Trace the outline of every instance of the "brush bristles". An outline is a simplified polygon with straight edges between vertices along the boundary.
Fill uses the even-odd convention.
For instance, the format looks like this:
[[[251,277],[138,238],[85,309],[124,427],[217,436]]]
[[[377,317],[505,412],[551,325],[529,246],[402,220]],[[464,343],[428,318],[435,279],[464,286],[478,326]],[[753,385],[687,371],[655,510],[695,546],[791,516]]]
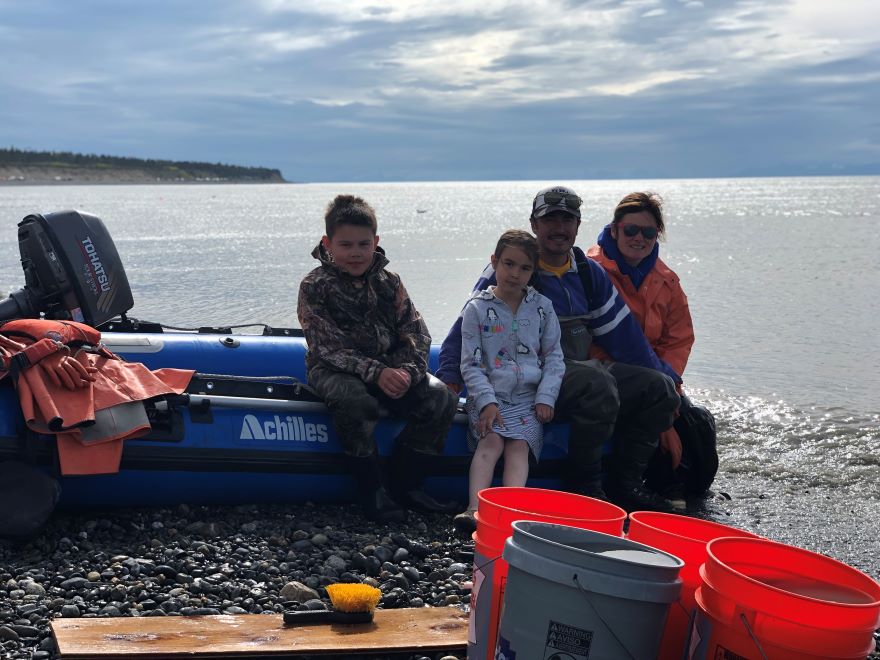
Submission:
[[[381,591],[377,588],[364,584],[338,583],[325,586],[334,609],[343,612],[370,612],[375,609],[381,597]]]

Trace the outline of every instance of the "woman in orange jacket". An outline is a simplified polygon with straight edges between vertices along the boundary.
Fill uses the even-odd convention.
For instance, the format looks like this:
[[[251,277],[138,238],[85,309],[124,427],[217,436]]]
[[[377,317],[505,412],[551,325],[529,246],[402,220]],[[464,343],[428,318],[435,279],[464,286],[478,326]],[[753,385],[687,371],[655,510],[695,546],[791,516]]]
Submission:
[[[667,363],[679,376],[683,375],[694,340],[694,332],[687,300],[678,277],[659,257],[658,240],[665,232],[661,198],[654,193],[636,192],[625,196],[615,208],[612,222],[599,234],[598,244],[589,249],[587,255],[602,265],[640,324],[659,359]],[[677,467],[681,459],[682,448],[680,438],[673,427],[661,434],[660,447],[671,456],[673,468]],[[610,360],[595,343],[591,350],[591,357]]]

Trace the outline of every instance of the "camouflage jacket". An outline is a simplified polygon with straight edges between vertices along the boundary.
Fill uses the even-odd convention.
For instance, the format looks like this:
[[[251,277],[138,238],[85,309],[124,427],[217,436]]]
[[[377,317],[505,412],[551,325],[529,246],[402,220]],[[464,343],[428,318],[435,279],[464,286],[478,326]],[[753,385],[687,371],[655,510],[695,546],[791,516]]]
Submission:
[[[431,339],[423,319],[414,306],[398,275],[384,269],[388,262],[381,248],[377,247],[372,265],[362,277],[353,277],[335,265],[320,242],[311,254],[322,263],[307,275],[300,284],[297,312],[309,349],[305,359],[308,369],[320,364],[342,372],[354,374],[369,383],[375,383],[384,367],[404,368],[409,374],[413,385],[425,377]]]

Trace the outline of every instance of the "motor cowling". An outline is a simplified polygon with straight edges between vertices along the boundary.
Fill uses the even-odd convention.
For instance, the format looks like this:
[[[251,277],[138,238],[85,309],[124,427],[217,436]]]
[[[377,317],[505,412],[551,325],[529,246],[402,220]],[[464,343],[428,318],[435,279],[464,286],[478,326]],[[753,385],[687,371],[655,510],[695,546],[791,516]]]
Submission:
[[[18,241],[25,278],[25,286],[0,303],[0,321],[15,318],[37,318],[42,314],[45,318],[76,321],[94,327],[126,312],[133,306],[133,296],[119,254],[103,222],[96,216],[73,210],[52,213],[27,215],[18,225]]]

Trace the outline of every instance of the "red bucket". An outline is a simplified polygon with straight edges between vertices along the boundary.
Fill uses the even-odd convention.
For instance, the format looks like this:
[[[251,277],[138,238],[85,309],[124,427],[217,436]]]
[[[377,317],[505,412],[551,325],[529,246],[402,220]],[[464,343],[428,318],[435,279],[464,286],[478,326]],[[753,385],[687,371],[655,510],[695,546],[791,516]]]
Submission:
[[[683,583],[679,602],[671,607],[666,625],[658,660],[680,660],[684,652],[692,616],[696,608],[694,593],[701,583],[699,569],[706,559],[708,542],[721,537],[737,537],[760,538],[750,533],[721,524],[681,515],[644,511],[630,513],[627,538],[674,555],[686,563],[679,573]]]
[[[874,650],[873,632],[880,624],[880,584],[867,575],[836,560],[799,548],[763,539],[721,538],[708,543],[706,562],[700,572],[702,583],[695,595],[698,608],[692,654],[693,659],[711,659],[725,653],[753,657],[766,656],[769,660],[820,659],[863,659]]]
[[[512,523],[518,519],[559,524],[601,532],[622,537],[626,511],[612,504],[580,495],[558,491],[524,487],[496,487],[482,490],[479,494],[479,507],[476,515],[477,529],[473,536],[475,544],[472,594],[468,641],[468,658],[472,660],[493,659],[508,569],[508,564],[501,556],[506,540],[512,533]]]

